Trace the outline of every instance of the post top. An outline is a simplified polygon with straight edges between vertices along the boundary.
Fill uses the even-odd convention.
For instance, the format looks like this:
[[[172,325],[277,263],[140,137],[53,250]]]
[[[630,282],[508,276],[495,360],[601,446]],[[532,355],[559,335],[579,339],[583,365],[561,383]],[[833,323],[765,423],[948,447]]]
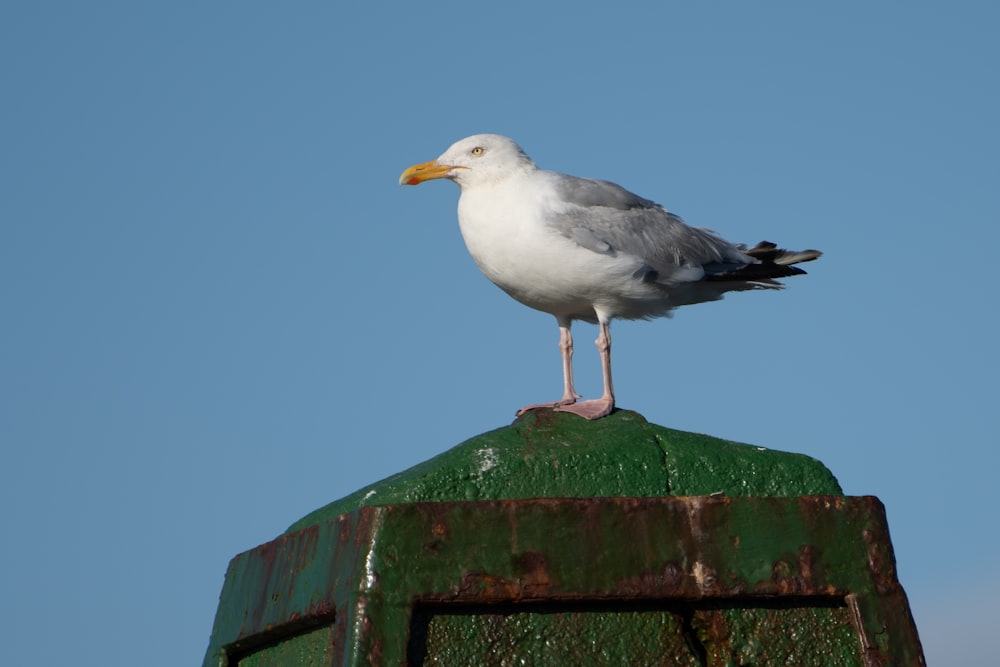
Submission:
[[[547,410],[535,410],[517,419],[510,425],[477,435],[429,460],[359,490],[311,513],[288,528],[292,532],[365,506],[408,502],[624,496],[640,497],[706,495],[785,497],[808,495],[843,495],[838,481],[822,463],[810,457],[667,428],[649,422],[636,412],[621,409],[602,419],[588,422],[574,415]]]

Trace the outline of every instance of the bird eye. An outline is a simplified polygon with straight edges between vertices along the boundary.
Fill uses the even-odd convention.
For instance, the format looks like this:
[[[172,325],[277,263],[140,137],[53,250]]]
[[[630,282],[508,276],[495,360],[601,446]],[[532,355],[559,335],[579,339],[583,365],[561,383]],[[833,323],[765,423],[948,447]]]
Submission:
[[[478,157],[483,155],[485,153],[485,149],[481,146],[477,146],[471,150],[471,155]]]

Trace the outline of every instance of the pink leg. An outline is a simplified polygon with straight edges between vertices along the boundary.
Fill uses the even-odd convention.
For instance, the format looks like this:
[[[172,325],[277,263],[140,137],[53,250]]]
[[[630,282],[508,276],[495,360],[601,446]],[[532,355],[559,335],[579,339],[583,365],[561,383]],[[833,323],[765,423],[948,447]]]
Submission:
[[[580,397],[574,390],[572,365],[573,349],[573,341],[570,329],[571,321],[559,320],[560,336],[559,346],[562,360],[564,383],[564,393],[560,400],[553,402],[526,406],[517,411],[517,417],[529,411],[540,408],[557,408],[575,403]]]
[[[600,324],[600,333],[596,343],[601,359],[604,390],[601,398],[559,406],[555,406],[558,411],[569,412],[576,414],[589,420],[598,419],[611,413],[614,407],[614,396],[611,372],[610,352],[611,344],[609,323],[602,320]]]
[[[573,360],[573,341],[570,329],[570,325],[568,321],[565,325],[560,324],[560,341],[559,345],[562,359],[564,383],[564,395],[556,405],[568,405],[576,402],[581,396],[575,392],[573,377],[572,358]]]

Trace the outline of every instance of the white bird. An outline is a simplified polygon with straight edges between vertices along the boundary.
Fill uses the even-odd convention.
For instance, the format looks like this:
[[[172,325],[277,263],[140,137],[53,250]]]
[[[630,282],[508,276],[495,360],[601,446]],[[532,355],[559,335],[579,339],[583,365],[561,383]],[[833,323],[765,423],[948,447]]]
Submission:
[[[481,134],[459,140],[435,160],[412,166],[401,173],[400,184],[415,185],[430,179],[448,178],[461,187],[458,209],[459,226],[470,254],[485,276],[523,305],[554,315],[559,325],[564,383],[563,396],[555,402],[525,406],[517,414],[545,406],[594,420],[612,412],[615,400],[611,373],[609,324],[613,318],[644,319],[667,315],[675,307],[720,299],[725,292],[783,286],[774,279],[806,272],[791,265],[820,257],[817,250],[791,252],[764,241],[752,248],[728,242],[708,230],[689,226],[659,205],[610,182],[576,177],[539,169],[514,141],[501,135]],[[576,319],[599,324],[598,348],[601,360],[604,390],[600,399],[580,401],[573,384],[571,323]]]

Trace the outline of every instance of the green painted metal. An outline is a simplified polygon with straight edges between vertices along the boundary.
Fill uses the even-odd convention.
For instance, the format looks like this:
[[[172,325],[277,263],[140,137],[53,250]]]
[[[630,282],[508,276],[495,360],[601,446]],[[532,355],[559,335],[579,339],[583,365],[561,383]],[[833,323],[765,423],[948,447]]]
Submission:
[[[650,665],[663,664],[697,667],[701,664],[695,649],[685,639],[684,619],[678,614],[665,610],[638,611],[633,609],[571,611],[556,609],[543,611],[499,611],[487,608],[476,614],[435,613],[417,615],[411,640],[410,662],[427,666],[469,665],[470,656],[486,656],[481,665],[521,664],[528,662],[544,665]]]
[[[435,665],[468,665],[470,656],[488,656],[477,664],[493,665],[529,663],[547,665],[673,665],[697,667],[704,665],[773,665],[864,666],[851,616],[845,607],[780,608],[770,607],[743,607],[731,609],[653,610],[618,609],[614,610],[525,612],[521,611],[501,612],[485,609],[479,614],[438,613],[416,620],[410,644],[420,647],[411,651],[410,662],[428,667]]]
[[[363,508],[286,536],[239,556],[231,563],[205,665],[245,665],[262,648],[323,626],[333,627],[331,665],[443,664],[457,648],[430,655],[443,642],[464,645],[484,623],[511,641],[490,646],[506,661],[519,661],[533,644],[516,639],[527,634],[539,641],[554,640],[550,650],[590,655],[587,664],[602,664],[600,656],[610,649],[606,664],[619,664],[620,650],[637,650],[633,664],[654,649],[675,656],[683,643],[699,665],[740,664],[740,656],[782,656],[783,665],[923,665],[916,631],[895,573],[882,505],[872,497],[727,498],[695,497],[512,500],[405,504]],[[669,616],[658,633],[668,638],[650,647],[647,631],[655,615],[634,623],[612,613],[636,614],[645,604]],[[488,618],[514,613],[542,615],[516,619],[505,628]],[[621,646],[596,646],[600,638],[617,634]],[[471,664],[489,664],[473,654],[475,640],[464,648]],[[545,629],[554,625],[566,630],[546,637]],[[559,639],[575,636],[581,641],[567,645]],[[827,635],[812,638],[821,627]]]
[[[570,414],[542,410],[529,413],[508,426],[479,435],[421,464],[355,492],[308,515],[290,527],[290,532],[362,507],[394,503],[552,497],[603,497],[608,496],[657,497],[670,495],[789,496],[843,493],[836,479],[822,463],[805,455],[782,452],[654,425],[635,412],[620,410],[601,420],[587,421]]]
[[[238,663],[240,667],[325,667],[331,664],[334,647],[333,640],[333,625],[322,627],[278,641],[241,659]]]
[[[883,508],[875,497],[846,497],[826,467],[810,458],[663,428],[623,410],[596,422],[540,410],[307,515],[276,540],[234,557],[228,570],[204,667],[264,667],[268,665],[678,665],[923,665],[923,656],[895,565]]]

